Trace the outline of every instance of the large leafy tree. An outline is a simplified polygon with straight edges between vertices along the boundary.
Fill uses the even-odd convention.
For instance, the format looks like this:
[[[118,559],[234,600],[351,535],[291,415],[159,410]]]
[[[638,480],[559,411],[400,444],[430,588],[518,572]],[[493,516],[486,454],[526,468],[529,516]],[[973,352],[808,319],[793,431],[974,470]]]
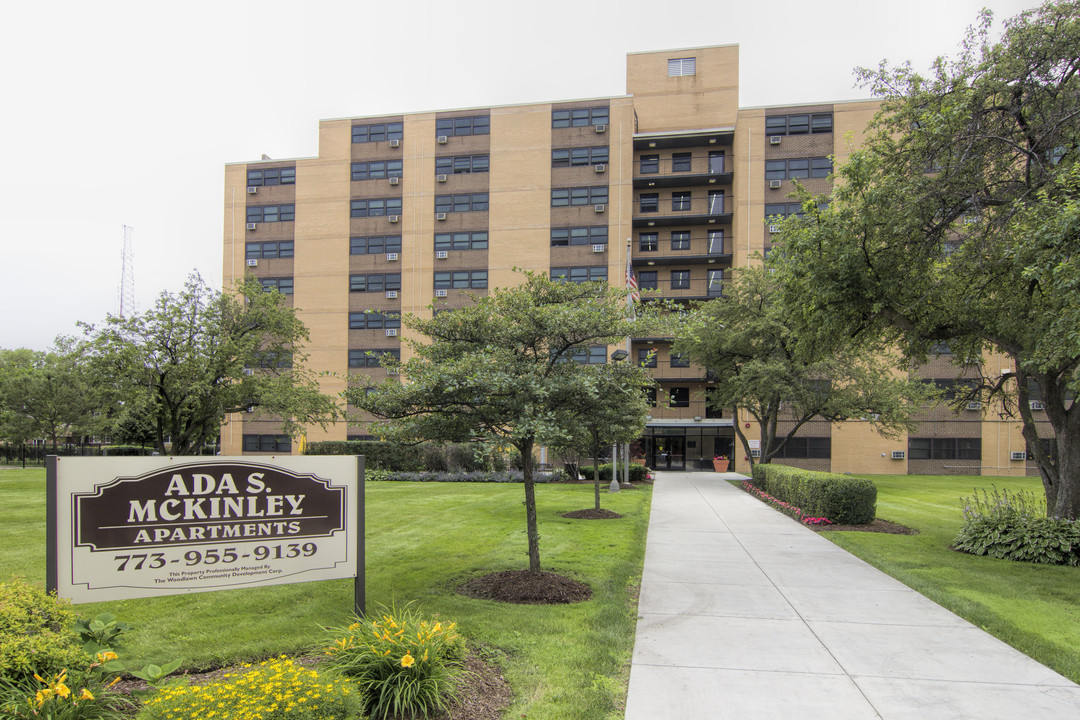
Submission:
[[[514,446],[520,453],[523,467],[529,571],[540,572],[539,534],[536,515],[534,476],[536,446],[556,442],[565,432],[562,420],[577,398],[595,391],[595,384],[585,366],[573,359],[591,345],[606,345],[625,338],[631,331],[625,316],[625,293],[601,283],[560,283],[536,274],[526,274],[524,282],[516,287],[496,289],[463,308],[436,314],[430,320],[406,314],[402,323],[425,337],[420,341],[407,341],[414,355],[396,367],[405,382],[390,379],[374,388],[365,384],[352,385],[346,392],[350,404],[383,419],[376,432],[388,438],[406,441],[439,440]],[[384,355],[383,363],[394,363]]]
[[[4,437],[15,443],[37,438],[49,440],[55,450],[61,437],[91,433],[94,427],[96,406],[89,379],[80,362],[78,350],[70,341],[59,339],[51,351],[45,352],[24,349],[0,350],[0,424]]]
[[[1018,414],[1041,475],[1050,515],[1080,518],[1080,408],[1073,402],[1080,385],[1080,286],[1076,252],[1080,249],[1080,178],[1077,159],[1080,130],[1080,2],[1052,2],[1008,20],[1000,42],[989,41],[990,14],[968,35],[962,55],[954,61],[938,60],[927,77],[906,67],[863,72],[868,84],[885,99],[863,146],[837,171],[838,181],[826,209],[808,200],[805,220],[785,222],[782,245],[789,289],[803,299],[800,317],[806,325],[826,330],[815,338],[871,337],[894,342],[912,362],[924,358],[934,343],[948,342],[958,360],[969,361],[994,353],[1009,357],[1012,372],[982,379],[983,399],[1002,394],[1007,410]],[[1047,452],[1029,404],[1029,387],[1039,389],[1058,452]]]
[[[770,463],[804,424],[815,419],[838,421],[861,417],[875,424],[878,431],[886,435],[911,428],[910,418],[928,398],[926,386],[897,372],[893,357],[879,345],[849,341],[832,345],[827,351],[802,352],[808,330],[798,328],[795,314],[780,291],[779,276],[763,268],[747,268],[736,271],[733,281],[725,286],[725,297],[706,302],[679,316],[674,350],[706,368],[715,380],[707,399],[713,408],[731,411],[734,417],[738,408],[744,408],[759,426],[760,464]],[[754,462],[748,440],[737,422],[734,427],[748,457]]]
[[[304,425],[325,424],[340,416],[336,401],[320,392],[316,376],[304,367],[303,343],[308,337],[307,330],[279,292],[265,292],[258,281],[250,278],[238,287],[237,295],[212,291],[198,275],[191,276],[180,293],[162,293],[151,310],[129,317],[108,317],[101,328],[88,327],[87,355],[99,387],[109,390],[115,402],[152,417],[154,442],[159,452],[180,455],[196,453],[216,439],[227,414],[248,410],[281,422],[284,433],[296,435]]]

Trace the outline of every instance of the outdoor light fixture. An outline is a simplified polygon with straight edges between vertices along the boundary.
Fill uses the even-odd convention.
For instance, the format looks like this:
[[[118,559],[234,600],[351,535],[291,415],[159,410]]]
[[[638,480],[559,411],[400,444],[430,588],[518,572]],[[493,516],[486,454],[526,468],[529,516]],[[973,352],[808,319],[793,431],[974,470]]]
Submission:
[[[627,359],[628,355],[628,351],[621,349],[617,349],[612,352],[610,356],[612,361],[617,362]]]

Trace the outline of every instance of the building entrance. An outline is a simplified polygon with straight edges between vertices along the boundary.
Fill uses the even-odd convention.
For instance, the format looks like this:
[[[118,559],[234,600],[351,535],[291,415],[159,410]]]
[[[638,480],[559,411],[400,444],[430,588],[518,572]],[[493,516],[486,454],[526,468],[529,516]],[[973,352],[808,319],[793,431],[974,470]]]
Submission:
[[[685,470],[685,437],[677,436],[664,436],[654,438],[654,462],[653,467],[659,470]]]

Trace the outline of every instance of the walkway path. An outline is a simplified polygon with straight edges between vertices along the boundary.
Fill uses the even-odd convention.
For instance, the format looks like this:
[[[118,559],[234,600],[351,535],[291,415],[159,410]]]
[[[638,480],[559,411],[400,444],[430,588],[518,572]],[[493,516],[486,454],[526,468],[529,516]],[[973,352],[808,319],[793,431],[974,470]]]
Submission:
[[[706,473],[660,473],[655,483],[625,719],[788,720],[794,718],[913,720],[1061,720],[1080,716],[1080,687],[998,640],[723,480],[743,475]]]

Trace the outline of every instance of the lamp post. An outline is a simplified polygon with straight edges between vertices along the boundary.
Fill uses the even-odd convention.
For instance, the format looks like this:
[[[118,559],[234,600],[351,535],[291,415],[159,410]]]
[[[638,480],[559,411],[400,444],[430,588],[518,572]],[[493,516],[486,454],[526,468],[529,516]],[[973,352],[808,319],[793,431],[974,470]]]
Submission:
[[[618,473],[618,446],[616,443],[612,450],[612,479],[609,488],[609,492],[613,493],[621,491]],[[630,354],[626,350],[620,349],[616,349],[610,355],[612,362],[620,362],[626,360]]]

